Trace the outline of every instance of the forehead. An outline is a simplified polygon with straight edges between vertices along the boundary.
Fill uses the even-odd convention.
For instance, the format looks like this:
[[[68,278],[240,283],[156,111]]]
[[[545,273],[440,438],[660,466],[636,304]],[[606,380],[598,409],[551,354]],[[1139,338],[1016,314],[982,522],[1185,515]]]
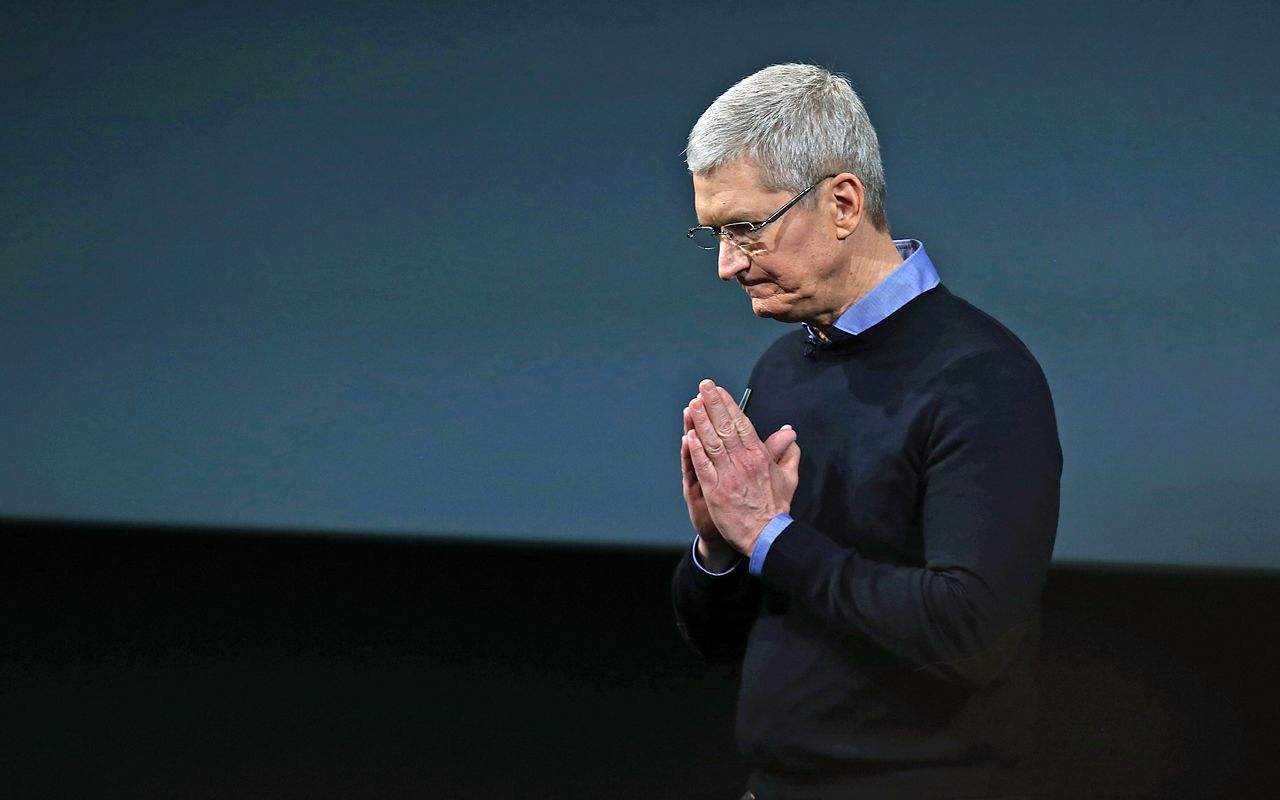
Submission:
[[[759,169],[751,160],[743,158],[693,176],[695,210],[700,223],[714,226],[737,221],[753,221],[765,218],[790,196],[783,192],[769,192],[760,187]]]

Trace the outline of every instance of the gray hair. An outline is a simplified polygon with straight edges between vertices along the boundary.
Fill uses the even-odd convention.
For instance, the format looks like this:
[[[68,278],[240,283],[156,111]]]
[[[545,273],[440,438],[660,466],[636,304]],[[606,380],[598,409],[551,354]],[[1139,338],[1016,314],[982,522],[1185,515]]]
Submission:
[[[860,178],[865,190],[865,210],[876,230],[887,230],[884,177],[877,136],[861,101],[846,77],[806,63],[769,66],[739,81],[715,100],[700,117],[689,134],[686,156],[689,172],[698,175],[747,155],[758,164],[764,189],[798,192],[824,176],[848,171]]]

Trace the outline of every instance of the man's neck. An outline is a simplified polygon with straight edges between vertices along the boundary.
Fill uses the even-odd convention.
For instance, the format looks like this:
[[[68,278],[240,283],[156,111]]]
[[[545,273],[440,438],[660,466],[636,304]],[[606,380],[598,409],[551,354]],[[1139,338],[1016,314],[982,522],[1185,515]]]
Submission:
[[[846,280],[843,287],[843,297],[847,298],[831,319],[820,321],[811,325],[822,338],[828,339],[835,328],[835,322],[850,308],[869,293],[899,266],[904,261],[889,233],[875,232],[874,236],[869,236],[860,248],[851,256]]]

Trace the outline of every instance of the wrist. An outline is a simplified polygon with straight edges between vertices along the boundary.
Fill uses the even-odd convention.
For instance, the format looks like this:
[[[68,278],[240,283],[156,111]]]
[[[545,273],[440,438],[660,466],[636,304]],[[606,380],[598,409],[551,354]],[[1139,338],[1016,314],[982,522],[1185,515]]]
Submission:
[[[749,520],[741,520],[736,527],[732,529],[732,534],[725,537],[725,542],[746,558],[750,558],[763,531],[781,514],[787,514],[786,509],[777,513],[761,517],[754,517]]]
[[[730,568],[741,558],[741,554],[722,539],[709,539],[698,535],[696,548],[699,561],[703,567],[712,572],[724,572]]]

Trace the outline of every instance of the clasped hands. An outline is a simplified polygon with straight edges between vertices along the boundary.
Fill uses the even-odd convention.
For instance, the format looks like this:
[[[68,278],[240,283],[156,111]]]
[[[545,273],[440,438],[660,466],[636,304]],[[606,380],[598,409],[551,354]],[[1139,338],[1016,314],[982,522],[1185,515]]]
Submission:
[[[699,383],[698,393],[683,411],[684,434],[681,445],[683,492],[693,526],[699,537],[699,555],[705,566],[716,571],[729,566],[740,553],[749,557],[763,528],[778,514],[788,512],[797,485],[800,454],[795,431],[787,424],[762,442],[751,422],[726,391],[708,379]]]

